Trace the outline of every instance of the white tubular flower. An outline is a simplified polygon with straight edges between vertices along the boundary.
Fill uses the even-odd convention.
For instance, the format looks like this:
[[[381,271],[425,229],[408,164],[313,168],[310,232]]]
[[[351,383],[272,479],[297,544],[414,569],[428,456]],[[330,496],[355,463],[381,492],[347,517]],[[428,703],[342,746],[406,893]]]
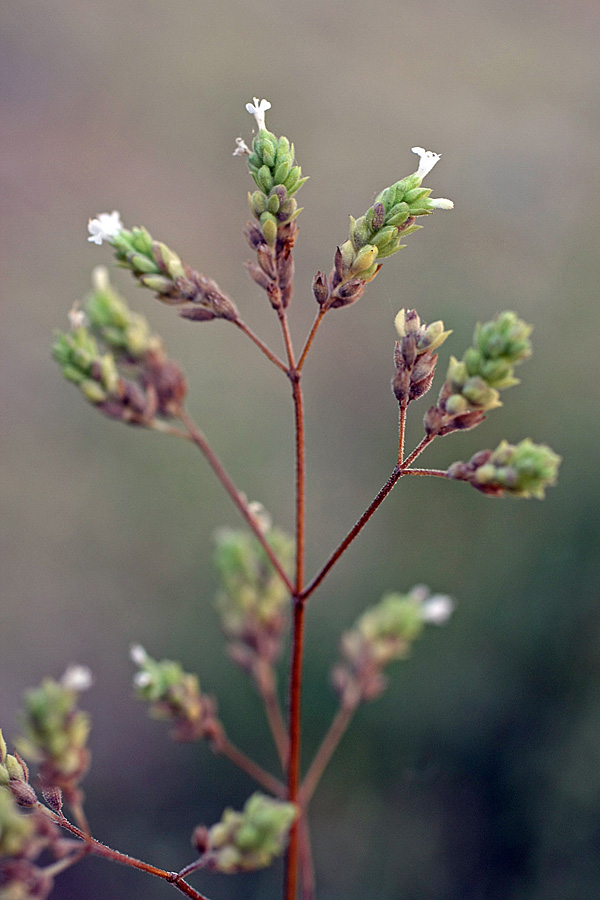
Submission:
[[[139,666],[143,666],[149,658],[147,652],[144,647],[140,644],[132,644],[129,651],[130,658],[135,664]]]
[[[441,155],[431,151],[427,151],[421,147],[414,147],[410,149],[420,157],[420,161],[417,173],[422,179],[427,175],[440,159]]]
[[[236,148],[233,152],[232,156],[238,156],[249,155],[251,152],[250,148],[246,145],[245,141],[240,137],[235,138]]]
[[[420,611],[422,620],[427,623],[437,625],[442,625],[446,623],[454,611],[455,607],[455,603],[452,598],[446,595],[436,594],[428,598],[423,603]]]
[[[69,328],[74,331],[87,325],[87,318],[84,311],[79,308],[79,303],[75,302],[68,314]]]
[[[454,204],[451,200],[443,198],[437,198],[435,199],[430,199],[429,204],[431,208],[449,210],[454,208]]]
[[[73,664],[68,667],[62,677],[60,682],[63,687],[70,690],[74,690],[79,692],[89,689],[92,685],[94,680],[91,670],[85,666]]]
[[[253,103],[246,103],[246,110],[255,117],[257,128],[259,132],[266,129],[265,122],[265,112],[271,108],[271,103],[265,99],[260,100],[254,96]]]
[[[135,674],[133,680],[134,686],[138,688],[143,688],[149,686],[152,680],[151,676],[148,672],[140,671]]]
[[[100,246],[104,240],[110,243],[114,237],[124,229],[119,212],[115,210],[111,213],[100,213],[97,218],[88,220],[88,230],[90,234],[87,240]]]

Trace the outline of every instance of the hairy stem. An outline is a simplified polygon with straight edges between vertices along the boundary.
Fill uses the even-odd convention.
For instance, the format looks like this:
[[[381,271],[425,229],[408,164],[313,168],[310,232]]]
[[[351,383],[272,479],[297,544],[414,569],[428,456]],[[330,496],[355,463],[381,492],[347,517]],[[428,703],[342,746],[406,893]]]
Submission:
[[[257,539],[265,551],[270,561],[289,591],[293,593],[293,586],[288,576],[249,509],[247,500],[237,489],[204,436],[195,423],[182,407],[177,415],[186,428],[190,438],[199,448],[219,480],[244,518]]]
[[[398,451],[398,455],[397,462],[398,466],[401,466],[403,462],[404,454],[405,428],[406,422],[407,407],[400,404],[399,413],[399,428]]]
[[[305,603],[297,597],[294,602],[293,639],[290,686],[290,700],[289,725],[290,753],[288,769],[288,801],[298,803],[300,758],[301,716],[301,693]],[[285,900],[295,900],[297,892],[299,849],[299,824],[297,820],[291,826],[286,865]]]
[[[266,789],[275,796],[280,797],[284,797],[286,792],[284,784],[257,764],[226,737],[223,737],[215,746],[215,752],[220,753],[225,756],[233,763]]]
[[[115,850],[95,839],[68,821],[63,815],[52,811],[39,802],[37,806],[57,824],[83,841],[87,852],[142,871],[160,878],[168,882],[193,900],[208,900],[205,896],[193,888],[174,872],[169,872],[156,867],[128,855]]]
[[[342,704],[339,709],[314,758],[301,786],[299,794],[299,800],[304,812],[332,756],[347,728],[353,716],[358,704],[353,702],[352,704]]]
[[[283,362],[246,324],[240,319],[235,319],[234,324],[245,334],[249,337],[267,358],[281,370],[286,373],[287,367]]]
[[[407,473],[408,467],[423,451],[435,437],[426,435],[402,464],[396,466],[385,484],[359,519],[338,547],[332,554],[314,578],[299,595],[300,599],[305,600],[314,592],[331,569],[360,532],[391,491],[399,479]]]
[[[327,310],[322,307],[320,307],[300,356],[296,367],[298,371],[301,371],[307,355],[317,331]]]

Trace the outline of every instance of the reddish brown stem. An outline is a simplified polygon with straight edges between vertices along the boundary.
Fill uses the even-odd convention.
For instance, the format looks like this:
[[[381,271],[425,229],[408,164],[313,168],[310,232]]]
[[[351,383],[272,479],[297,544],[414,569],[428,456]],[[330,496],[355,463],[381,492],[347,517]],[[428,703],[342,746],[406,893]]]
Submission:
[[[304,538],[305,516],[305,462],[304,439],[304,421],[303,398],[300,382],[300,376],[297,372],[291,374],[295,416],[295,446],[296,468],[296,563],[295,594],[298,595],[302,591],[304,576]]]
[[[170,872],[151,865],[128,855],[115,850],[86,834],[80,829],[71,823],[61,814],[55,813],[41,804],[37,804],[39,808],[43,810],[45,814],[52,818],[54,822],[80,839],[84,842],[88,852],[145,872],[160,878],[172,884],[183,893],[194,900],[208,900],[205,896],[193,888],[174,872]]]
[[[448,474],[446,470],[426,469],[415,469],[409,468],[403,470],[403,474],[425,476],[434,476],[446,478],[449,478]]]
[[[275,796],[284,797],[286,792],[284,784],[257,764],[226,737],[223,737],[215,747],[216,752],[220,753],[227,757],[228,759]]]
[[[267,718],[283,771],[286,771],[289,752],[289,742],[286,724],[284,720],[275,688],[275,678],[272,670],[269,665],[269,677],[256,678],[255,682],[264,704]]]
[[[304,601],[295,598],[294,607],[292,660],[291,660],[289,729],[290,745],[290,754],[288,770],[288,800],[294,803],[298,802],[300,758],[301,720],[301,694],[304,627]],[[285,894],[286,900],[296,900],[298,875],[299,845],[299,825],[296,819],[291,828],[287,854]]]
[[[238,491],[203,434],[182,407],[177,414],[179,418],[185,426],[191,439],[199,448],[219,480],[239,510],[267,555],[272,564],[289,591],[293,593],[293,587],[289,578],[249,509],[246,498]]]
[[[347,728],[357,707],[357,703],[341,705],[326,734],[301,785],[299,793],[299,801],[305,813],[309,802],[332,756]]]
[[[314,578],[299,595],[300,599],[305,600],[314,592],[331,569],[360,532],[393,488],[399,479],[405,474],[408,467],[423,451],[435,437],[426,435],[400,466],[396,466],[388,480],[351,530]]]
[[[250,338],[266,357],[282,371],[287,373],[287,367],[279,358],[255,333],[255,332],[240,319],[235,319],[234,324],[245,334]]]
[[[399,467],[402,465],[404,456],[405,427],[406,421],[407,407],[401,405],[399,409],[399,428],[398,451],[397,463]]]
[[[300,832],[299,839],[300,844],[299,849],[299,857],[301,881],[301,896],[302,900],[314,900],[315,890],[315,881],[308,823],[304,814],[299,823]]]
[[[294,353],[286,312],[284,309],[278,307],[277,312],[281,327],[288,361],[288,375],[295,368]]]
[[[297,371],[301,371],[305,361],[308,352],[318,329],[327,310],[326,308],[320,307],[309,334],[304,347],[302,351],[296,367]]]

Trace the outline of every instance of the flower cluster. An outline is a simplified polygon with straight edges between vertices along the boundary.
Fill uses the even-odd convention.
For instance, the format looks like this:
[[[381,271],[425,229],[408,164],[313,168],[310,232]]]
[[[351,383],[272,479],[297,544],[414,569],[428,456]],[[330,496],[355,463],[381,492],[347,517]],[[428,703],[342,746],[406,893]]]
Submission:
[[[60,789],[68,803],[74,806],[81,806],[82,794],[79,784],[87,772],[90,761],[90,753],[87,744],[90,728],[89,715],[78,708],[79,694],[93,684],[90,670],[82,666],[70,666],[59,681],[46,677],[38,687],[25,692],[25,706],[21,722],[23,737],[18,740],[17,745],[23,756],[38,763],[40,781],[44,790]]]
[[[288,619],[289,596],[285,586],[269,560],[264,549],[250,532],[223,528],[215,534],[216,547],[214,561],[222,585],[215,602],[228,643],[228,653],[236,663],[259,679],[265,664],[270,667],[280,656],[282,640]],[[287,572],[291,571],[294,558],[295,542],[283,532],[269,527],[265,533],[268,543]]]
[[[522,321],[513,311],[505,311],[489,322],[476,326],[472,345],[465,353],[461,361],[451,357],[446,379],[440,393],[437,405],[429,410],[425,418],[426,433],[431,436],[444,435],[456,430],[472,428],[483,420],[484,413],[501,405],[500,391],[519,383],[514,376],[514,367],[531,355],[530,335],[533,327]]]
[[[351,708],[361,702],[372,700],[381,694],[387,683],[382,671],[389,663],[407,657],[413,643],[420,635],[426,623],[441,625],[447,621],[454,609],[454,602],[446,595],[431,595],[428,588],[418,585],[408,594],[393,593],[384,596],[380,603],[366,610],[351,629],[342,635],[340,649],[342,660],[334,669],[332,675],[333,683],[343,705]]]
[[[255,221],[247,224],[246,237],[250,246],[256,253],[256,262],[249,262],[246,266],[250,275],[257,284],[264,289],[273,308],[287,308],[292,294],[293,262],[292,251],[297,235],[296,219],[301,211],[294,196],[308,178],[301,175],[301,167],[295,164],[294,146],[283,136],[278,138],[265,127],[264,113],[272,105],[267,101],[254,98],[254,104],[247,104],[246,109],[255,116],[258,132],[248,153],[247,163],[257,188],[249,197],[250,209]]]
[[[427,326],[422,324],[416,311],[401,309],[395,319],[395,324],[400,340],[396,342],[394,355],[395,365],[395,373],[392,383],[392,389],[401,407],[405,407],[412,401],[422,396],[431,388],[438,356],[434,351],[446,340],[451,331],[445,331],[443,323],[440,319]]]
[[[524,498],[534,497],[538,499],[544,499],[546,487],[556,483],[561,457],[545,445],[534,444],[530,439],[525,439],[515,446],[504,440],[494,451],[486,450],[476,453],[468,463],[456,462],[447,470],[448,477],[458,480],[466,481],[483,493],[494,496],[510,496]]]
[[[221,821],[208,829],[204,826],[197,827],[194,833],[193,842],[202,855],[195,867],[231,874],[259,869],[270,865],[275,857],[283,852],[290,827],[297,815],[296,805],[268,797],[258,792],[249,797],[241,813],[229,808],[224,811]]]
[[[334,268],[328,280],[322,272],[318,272],[313,283],[313,292],[321,308],[340,308],[356,302],[362,295],[366,284],[374,278],[381,267],[382,260],[394,254],[404,246],[401,242],[404,238],[422,227],[414,223],[417,217],[429,215],[436,209],[453,209],[453,202],[445,199],[430,199],[431,190],[421,187],[422,180],[441,157],[437,154],[416,146],[413,150],[422,158],[417,171],[380,192],[374,203],[365,214],[357,219],[350,217],[350,236],[337,250],[334,262]]]
[[[123,226],[118,211],[111,214],[103,213],[88,222],[91,241],[100,245],[104,240],[113,247],[117,259],[123,267],[129,269],[141,284],[156,292],[157,298],[167,304],[177,306],[182,317],[196,321],[208,321],[219,317],[233,322],[239,317],[233,302],[219,287],[215,282],[183,263],[178,255],[163,243],[154,240],[144,227],[135,227],[130,230]]]
[[[161,339],[151,333],[145,318],[130,311],[124,301],[109,283],[107,270],[98,266],[94,271],[92,281],[93,288],[84,311],[76,310],[70,314],[71,330],[67,332],[57,332],[52,350],[54,357],[61,367],[64,377],[78,386],[87,400],[107,415],[131,424],[147,425],[158,415],[168,418],[178,413],[187,390],[184,377],[178,365],[167,357]],[[101,351],[98,340],[109,349],[105,352]]]
[[[173,735],[176,740],[188,741],[207,739],[217,747],[224,733],[223,728],[217,717],[216,701],[211,697],[201,692],[198,677],[194,674],[184,672],[179,662],[169,660],[155,661],[140,644],[131,646],[130,654],[132,661],[140,668],[134,678],[134,684],[139,698],[149,703],[149,713],[153,718],[170,721],[174,725]]]

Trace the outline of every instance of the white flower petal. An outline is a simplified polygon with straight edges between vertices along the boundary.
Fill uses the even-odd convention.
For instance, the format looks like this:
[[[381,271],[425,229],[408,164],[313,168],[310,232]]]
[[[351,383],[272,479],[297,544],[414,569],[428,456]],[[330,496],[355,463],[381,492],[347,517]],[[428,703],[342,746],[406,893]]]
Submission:
[[[253,98],[253,103],[246,103],[246,110],[255,117],[257,128],[259,132],[265,129],[265,112],[271,108],[271,103],[265,99],[260,100],[256,97]]]
[[[85,666],[73,664],[68,667],[62,677],[60,682],[62,686],[68,689],[78,691],[83,691],[89,689],[92,685],[94,680],[91,670]]]
[[[420,157],[420,161],[417,173],[421,178],[425,177],[437,163],[442,156],[432,151],[427,151],[421,147],[414,147],[410,149]]]
[[[111,213],[100,213],[97,218],[88,220],[88,230],[90,235],[87,240],[101,246],[103,239],[110,243],[114,237],[124,229],[119,212],[115,210]]]
[[[134,685],[139,688],[143,688],[148,686],[152,680],[151,675],[147,672],[141,671],[136,673],[133,679]]]
[[[423,604],[420,611],[422,620],[428,624],[442,625],[446,623],[454,611],[455,607],[455,603],[452,598],[446,595],[436,594],[428,598]]]
[[[441,209],[449,210],[454,208],[454,204],[451,200],[443,198],[437,198],[435,199],[430,199],[429,203],[430,207],[434,208]]]
[[[129,652],[130,658],[136,665],[141,666],[145,664],[149,657],[144,647],[140,644],[132,644]]]

